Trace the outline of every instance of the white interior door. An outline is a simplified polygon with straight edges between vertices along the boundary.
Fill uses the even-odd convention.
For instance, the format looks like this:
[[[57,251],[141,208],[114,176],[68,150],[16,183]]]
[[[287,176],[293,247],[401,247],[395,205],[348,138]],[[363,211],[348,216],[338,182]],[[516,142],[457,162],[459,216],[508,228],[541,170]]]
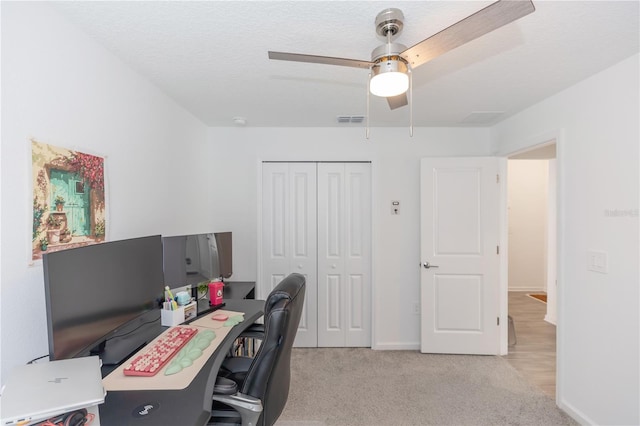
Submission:
[[[421,353],[480,354],[499,354],[499,262],[498,245],[499,203],[498,158],[424,158],[421,162]]]
[[[285,277],[294,271],[306,277],[305,301],[299,327],[294,345],[304,347],[317,347],[317,253],[316,230],[316,163],[263,163],[262,170],[263,197],[262,202],[262,288],[264,297]]]
[[[318,347],[371,347],[371,178],[370,163],[318,163]]]

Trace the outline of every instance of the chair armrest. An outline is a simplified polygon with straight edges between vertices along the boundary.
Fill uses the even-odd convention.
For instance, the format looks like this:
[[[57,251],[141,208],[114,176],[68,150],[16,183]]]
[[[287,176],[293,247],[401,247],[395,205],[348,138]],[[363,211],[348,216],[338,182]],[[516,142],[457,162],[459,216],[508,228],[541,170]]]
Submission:
[[[264,324],[258,323],[253,323],[242,332],[239,337],[245,337],[263,340],[264,338]]]
[[[221,368],[223,372],[222,376],[229,377],[228,373],[235,374],[242,373],[246,373],[249,369],[253,361],[253,358],[245,357],[226,357],[222,363]]]

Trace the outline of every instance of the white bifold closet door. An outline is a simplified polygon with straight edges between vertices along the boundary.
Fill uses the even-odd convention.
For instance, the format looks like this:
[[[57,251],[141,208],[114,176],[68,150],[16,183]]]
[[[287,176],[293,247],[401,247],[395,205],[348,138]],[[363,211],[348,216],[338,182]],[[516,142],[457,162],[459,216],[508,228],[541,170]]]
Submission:
[[[307,285],[305,305],[295,343],[299,347],[367,347],[371,346],[371,178],[370,163],[263,163],[262,232],[262,282],[268,285],[265,294],[290,272],[302,273],[307,279]]]
[[[370,163],[318,163],[318,346],[327,347],[367,347],[371,345],[371,193]]]
[[[313,347],[317,346],[317,253],[316,230],[316,163],[263,163],[262,192],[262,252],[261,279],[257,284],[262,287],[260,292],[264,298],[285,277],[294,271],[306,277],[305,302],[295,342],[295,346]]]

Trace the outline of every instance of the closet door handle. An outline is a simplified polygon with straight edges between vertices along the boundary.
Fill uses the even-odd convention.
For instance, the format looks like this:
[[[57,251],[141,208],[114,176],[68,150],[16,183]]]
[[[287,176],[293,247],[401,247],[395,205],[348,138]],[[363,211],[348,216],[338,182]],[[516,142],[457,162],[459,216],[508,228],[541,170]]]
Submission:
[[[433,265],[428,262],[424,262],[422,265],[425,269],[436,268],[440,267],[437,265]]]

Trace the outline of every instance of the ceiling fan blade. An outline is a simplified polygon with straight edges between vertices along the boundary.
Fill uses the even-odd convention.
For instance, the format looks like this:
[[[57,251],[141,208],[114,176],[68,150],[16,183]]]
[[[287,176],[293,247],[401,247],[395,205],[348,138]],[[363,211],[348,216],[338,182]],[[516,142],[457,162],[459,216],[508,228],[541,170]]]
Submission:
[[[399,55],[411,64],[412,68],[419,66],[447,52],[533,12],[535,8],[531,0],[499,0],[428,38],[404,51]]]
[[[399,95],[394,96],[386,98],[390,108],[392,110],[399,108],[408,104],[408,100],[406,92]]]
[[[332,65],[347,66],[368,69],[374,64],[372,62],[353,59],[341,58],[322,56],[302,54],[268,51],[269,59],[290,61],[325,64]]]

